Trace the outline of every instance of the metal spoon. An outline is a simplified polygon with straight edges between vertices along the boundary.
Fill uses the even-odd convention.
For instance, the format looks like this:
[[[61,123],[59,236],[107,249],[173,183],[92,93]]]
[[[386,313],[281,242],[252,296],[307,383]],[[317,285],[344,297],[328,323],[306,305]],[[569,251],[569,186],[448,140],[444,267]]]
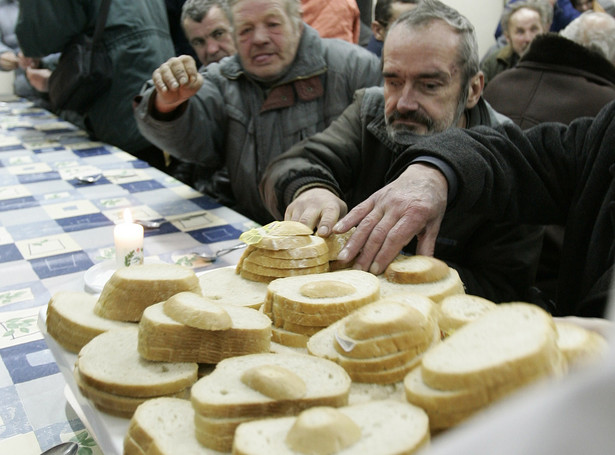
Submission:
[[[95,175],[80,176],[76,176],[76,179],[81,183],[89,184],[94,183],[99,180],[102,176],[102,174],[93,174]]]
[[[133,221],[137,224],[141,224],[144,228],[149,229],[156,229],[160,227],[160,226],[165,223],[169,221],[165,220],[159,221],[149,220],[140,220],[138,219]]]
[[[62,443],[51,448],[40,454],[42,455],[75,455],[79,449],[79,445],[74,442],[65,442],[67,443]]]
[[[206,261],[211,262],[215,262],[219,257],[230,253],[239,249],[245,248],[248,245],[242,242],[233,246],[226,248],[221,249],[215,252],[214,255],[208,255],[204,253],[194,252],[190,253]]]

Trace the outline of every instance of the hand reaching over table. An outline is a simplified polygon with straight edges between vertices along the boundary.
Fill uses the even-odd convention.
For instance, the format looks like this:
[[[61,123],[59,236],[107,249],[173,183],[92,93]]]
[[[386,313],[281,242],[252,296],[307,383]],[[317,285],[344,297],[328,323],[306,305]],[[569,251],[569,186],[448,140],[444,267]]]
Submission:
[[[413,164],[408,167],[397,179],[376,192],[352,210],[332,228],[334,233],[343,233],[356,226],[357,230],[350,238],[337,259],[347,263],[355,258],[354,267],[377,274],[382,273],[390,262],[398,255],[402,248],[416,236],[418,241],[416,254],[432,256],[434,251],[435,243],[446,208],[448,184],[443,174],[433,167],[421,164]]]
[[[155,106],[158,111],[164,113],[171,112],[195,94],[203,84],[203,76],[198,72],[195,60],[191,56],[185,55],[171,58],[154,71],[152,78],[156,88]]]
[[[328,237],[335,223],[348,212],[346,203],[329,190],[325,188],[318,187],[309,189],[303,192],[292,201],[288,206],[285,213],[285,220],[297,221],[302,223],[313,229],[317,229],[317,234],[322,237]]]

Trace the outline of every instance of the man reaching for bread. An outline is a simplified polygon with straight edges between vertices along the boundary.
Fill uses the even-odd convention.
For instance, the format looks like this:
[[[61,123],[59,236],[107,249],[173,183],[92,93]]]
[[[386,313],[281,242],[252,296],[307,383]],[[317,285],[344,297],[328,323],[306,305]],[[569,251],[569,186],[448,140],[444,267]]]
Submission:
[[[435,255],[457,269],[468,292],[497,302],[527,299],[527,292],[532,283],[541,245],[542,228],[506,223],[495,224],[485,217],[447,216],[442,223],[439,236],[434,236],[425,243],[424,234],[439,232],[441,218],[434,219],[434,225],[430,231],[416,231],[403,211],[414,199],[413,193],[395,185],[390,170],[407,147],[427,136],[455,127],[467,128],[479,125],[495,126],[510,121],[493,110],[482,98],[483,76],[479,69],[478,47],[473,26],[465,17],[437,0],[425,0],[392,24],[385,39],[382,58],[384,85],[356,92],[354,102],[325,130],[298,144],[272,162],[261,183],[261,192],[266,205],[274,216],[302,222],[318,229],[318,234],[327,238],[338,219],[346,214],[348,207],[365,207],[374,197],[360,204],[373,193],[386,195],[387,206],[378,208],[380,214],[353,211],[353,224],[360,228],[351,238],[338,259],[348,263],[361,250],[354,267],[380,274],[403,247],[409,253]],[[388,224],[386,230],[364,228],[383,217]],[[416,168],[430,170],[433,165],[427,157],[416,164]],[[352,225],[344,218],[334,232],[346,232]],[[387,240],[387,255],[376,255],[385,236]],[[433,184],[429,179],[414,181],[417,186]],[[410,242],[416,235],[419,240],[420,249]],[[444,208],[447,200],[444,196],[438,202]],[[365,213],[366,217],[358,217],[356,213]]]

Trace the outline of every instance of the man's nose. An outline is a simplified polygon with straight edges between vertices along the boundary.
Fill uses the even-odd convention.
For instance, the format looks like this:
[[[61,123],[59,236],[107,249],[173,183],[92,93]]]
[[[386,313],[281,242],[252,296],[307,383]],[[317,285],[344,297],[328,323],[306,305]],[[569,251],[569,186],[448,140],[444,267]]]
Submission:
[[[402,113],[416,110],[418,107],[418,102],[416,92],[411,84],[406,84],[402,90],[399,98],[397,102],[397,110]]]
[[[263,25],[257,25],[254,30],[253,39],[255,43],[264,43],[269,41],[269,33],[267,27]]]

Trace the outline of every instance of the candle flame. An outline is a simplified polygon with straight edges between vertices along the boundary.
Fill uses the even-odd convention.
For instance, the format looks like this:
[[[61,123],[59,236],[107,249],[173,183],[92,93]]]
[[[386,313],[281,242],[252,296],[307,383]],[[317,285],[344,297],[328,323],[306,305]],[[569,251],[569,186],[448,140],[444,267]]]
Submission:
[[[125,210],[124,208],[123,215],[124,223],[132,223],[133,221],[131,213],[129,209],[127,207]]]

